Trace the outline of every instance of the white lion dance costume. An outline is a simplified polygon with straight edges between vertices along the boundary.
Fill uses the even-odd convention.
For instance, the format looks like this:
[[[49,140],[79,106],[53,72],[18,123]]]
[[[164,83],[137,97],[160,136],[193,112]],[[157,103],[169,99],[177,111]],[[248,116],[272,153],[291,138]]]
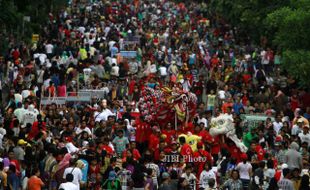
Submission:
[[[237,136],[235,133],[235,127],[234,125],[232,116],[227,114],[222,114],[215,118],[212,118],[211,123],[211,127],[209,131],[209,132],[213,137],[218,135],[223,134],[227,137],[231,139],[241,151],[242,152],[246,152],[247,150],[247,148],[240,139],[239,140]]]

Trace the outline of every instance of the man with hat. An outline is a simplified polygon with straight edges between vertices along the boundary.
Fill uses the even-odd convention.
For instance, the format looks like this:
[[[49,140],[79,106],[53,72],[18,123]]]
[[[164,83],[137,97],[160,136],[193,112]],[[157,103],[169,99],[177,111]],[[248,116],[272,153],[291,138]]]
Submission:
[[[303,132],[299,133],[298,135],[299,139],[300,137],[301,143],[306,142],[308,143],[308,147],[310,147],[310,136],[309,129],[309,125],[304,125],[302,129],[303,129]]]
[[[162,180],[163,180],[161,185],[159,186],[159,190],[169,190],[173,189],[172,182],[171,184],[170,178],[170,174],[166,172],[163,172],[162,175]]]
[[[293,126],[291,132],[292,135],[298,135],[301,131],[302,133],[302,130],[304,123],[302,118],[300,118],[296,121],[298,122],[294,125]]]
[[[287,150],[283,149],[283,146],[281,142],[282,142],[282,138],[281,136],[277,136],[275,139],[275,150],[274,155],[279,165],[285,162],[285,157],[286,151]]]
[[[173,140],[171,143],[171,148],[168,153],[168,157],[178,159],[180,159],[180,154],[178,149],[179,147],[179,145],[177,141]]]
[[[25,140],[21,139],[19,139],[17,143],[17,146],[13,149],[15,157],[17,160],[22,161],[24,160],[25,150],[24,152],[24,147],[28,144]]]

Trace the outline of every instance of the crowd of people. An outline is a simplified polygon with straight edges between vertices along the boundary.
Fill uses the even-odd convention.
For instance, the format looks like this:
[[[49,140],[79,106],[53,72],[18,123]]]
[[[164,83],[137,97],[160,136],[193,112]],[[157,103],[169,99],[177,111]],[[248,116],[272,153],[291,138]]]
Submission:
[[[0,137],[0,189],[21,190],[55,189],[72,190],[98,190],[102,189],[115,190],[197,190],[227,189],[232,190],[260,189],[279,190],[309,190],[309,160],[310,134],[309,129],[310,107],[308,90],[298,86],[298,82],[281,68],[281,51],[269,48],[264,42],[259,46],[253,45],[247,37],[241,36],[237,28],[232,27],[217,15],[212,15],[207,11],[208,4],[189,1],[182,3],[165,0],[158,1],[148,0],[92,1],[72,0],[59,14],[50,14],[48,21],[42,28],[39,40],[30,45],[10,40],[10,48],[3,60],[1,74],[5,80],[2,81],[2,95],[4,99],[1,112]],[[140,113],[139,104],[145,87],[156,89],[168,87],[179,89],[185,93],[192,92],[197,96],[196,115],[185,122],[168,121],[164,124],[146,121]],[[211,119],[222,113],[233,115],[236,134],[249,150],[241,152],[234,143],[223,135],[213,137],[209,133]],[[80,91],[85,89],[103,92],[99,96],[95,94],[89,102],[71,101],[61,105],[57,97],[78,97]],[[268,116],[266,120],[255,125],[245,125],[241,118],[243,114]],[[196,147],[192,147],[181,134],[196,135],[201,137]],[[42,97],[49,99],[49,104],[41,104]],[[127,57],[122,52],[134,52],[133,56]],[[194,159],[183,159],[186,155]]]

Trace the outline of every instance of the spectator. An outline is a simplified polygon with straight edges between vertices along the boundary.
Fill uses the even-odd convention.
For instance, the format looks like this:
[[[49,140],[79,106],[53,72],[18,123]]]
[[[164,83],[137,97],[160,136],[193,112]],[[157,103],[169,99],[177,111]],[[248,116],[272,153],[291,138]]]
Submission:
[[[299,190],[309,190],[310,189],[309,182],[309,176],[307,175],[303,175],[301,179]]]
[[[249,186],[250,181],[252,174],[252,166],[250,162],[248,162],[248,158],[245,153],[244,155],[243,153],[243,156],[241,156],[242,162],[241,162],[236,166],[236,170],[238,170],[240,174],[240,179],[242,182],[244,190],[245,188],[246,190]]]
[[[287,152],[285,158],[285,163],[289,164],[288,165],[288,168],[291,169],[297,168],[300,169],[302,168],[302,157],[300,152],[298,152],[299,148],[299,146],[296,142],[292,142],[290,146],[290,148]]]
[[[199,188],[201,189],[205,189],[217,187],[216,182],[216,175],[212,170],[211,165],[210,163],[206,163],[205,166],[204,170],[201,173],[199,179],[200,180],[199,185],[200,183]],[[213,178],[214,182],[212,186],[209,186],[209,183]]]
[[[294,188],[293,182],[289,179],[290,175],[290,170],[287,168],[286,167],[283,171],[283,174],[284,178],[279,181],[278,184],[279,188],[285,190],[293,190]]]
[[[66,182],[61,184],[60,183],[59,189],[61,189],[61,188],[65,190],[78,190],[78,186],[73,183],[74,176],[72,175],[74,174],[68,173],[66,176]]]
[[[33,175],[29,178],[28,182],[27,189],[32,190],[41,190],[44,185],[45,185],[42,180],[41,180],[39,176],[40,176],[40,173],[39,168],[35,168],[34,170],[33,168]]]
[[[66,179],[67,174],[71,174],[73,175],[73,179],[72,183],[76,185],[78,188],[79,190],[80,186],[80,183],[82,179],[82,173],[81,169],[77,167],[76,162],[77,161],[76,158],[71,158],[69,161],[69,167],[65,169],[63,175],[63,179]]]
[[[231,174],[231,178],[224,182],[223,187],[224,188],[232,189],[237,190],[241,190],[243,189],[243,185],[241,180],[239,178],[239,172],[237,170],[233,170]]]

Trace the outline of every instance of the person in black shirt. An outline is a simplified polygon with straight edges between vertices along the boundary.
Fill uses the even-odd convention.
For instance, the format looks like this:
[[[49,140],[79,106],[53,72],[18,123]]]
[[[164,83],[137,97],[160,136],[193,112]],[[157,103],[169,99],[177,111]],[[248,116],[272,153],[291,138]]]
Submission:
[[[215,76],[211,76],[210,80],[206,83],[206,89],[207,87],[206,91],[207,89],[207,94],[210,94],[212,89],[215,93],[217,90],[217,83],[214,77]]]

